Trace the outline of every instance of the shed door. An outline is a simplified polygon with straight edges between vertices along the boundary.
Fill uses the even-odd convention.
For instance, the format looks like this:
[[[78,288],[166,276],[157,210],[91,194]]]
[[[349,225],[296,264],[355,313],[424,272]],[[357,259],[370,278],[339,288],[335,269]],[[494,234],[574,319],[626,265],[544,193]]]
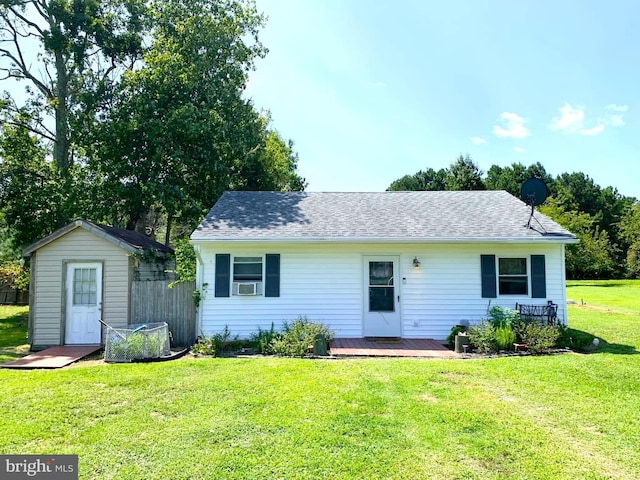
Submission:
[[[382,256],[378,257],[364,257],[364,286],[365,290],[364,301],[364,336],[369,337],[401,337],[401,318],[400,313],[399,290],[397,279],[398,275],[399,258],[394,256]]]
[[[102,305],[102,265],[98,263],[68,263],[67,268],[67,289],[65,339],[65,344],[101,344],[101,326],[100,322]]]

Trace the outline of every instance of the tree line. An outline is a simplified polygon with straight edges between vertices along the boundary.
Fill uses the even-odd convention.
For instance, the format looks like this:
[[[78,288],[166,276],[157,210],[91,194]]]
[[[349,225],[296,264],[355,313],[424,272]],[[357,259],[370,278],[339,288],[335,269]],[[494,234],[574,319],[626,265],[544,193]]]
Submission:
[[[447,168],[436,170],[429,168],[410,175],[406,175],[392,182],[387,191],[418,190],[504,190],[520,198],[520,185],[529,178],[540,178],[547,184],[550,196],[538,210],[575,234],[580,240],[579,244],[566,246],[566,266],[568,278],[576,279],[607,278],[640,278],[640,203],[637,198],[621,195],[616,188],[610,186],[603,188],[587,175],[581,172],[563,173],[554,177],[548,173],[540,162],[527,166],[517,162],[503,168],[493,164],[485,174],[469,156],[460,156]]]
[[[6,90],[0,100],[0,256],[17,259],[21,249],[78,217],[146,233],[167,244],[188,234],[225,190],[303,190],[307,182],[297,174],[298,157],[291,141],[283,139],[272,126],[268,112],[259,111],[243,95],[253,63],[268,52],[257,36],[265,21],[252,2],[241,0],[101,0],[3,0],[0,4],[0,78]]]

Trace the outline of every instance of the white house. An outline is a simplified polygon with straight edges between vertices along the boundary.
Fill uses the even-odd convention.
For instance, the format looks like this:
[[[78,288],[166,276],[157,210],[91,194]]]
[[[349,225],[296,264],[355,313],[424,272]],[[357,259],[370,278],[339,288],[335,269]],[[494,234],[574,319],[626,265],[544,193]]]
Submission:
[[[197,254],[197,287],[201,294],[197,331],[212,334],[228,326],[232,334],[246,337],[255,332],[303,315],[326,324],[340,337],[392,337],[445,339],[453,326],[463,321],[476,322],[484,316],[490,304],[514,308],[516,303],[535,304],[558,303],[558,321],[566,323],[564,245],[577,242],[575,236],[537,211],[528,228],[530,207],[505,191],[438,191],[428,192],[332,193],[283,192],[226,192],[190,237]]]

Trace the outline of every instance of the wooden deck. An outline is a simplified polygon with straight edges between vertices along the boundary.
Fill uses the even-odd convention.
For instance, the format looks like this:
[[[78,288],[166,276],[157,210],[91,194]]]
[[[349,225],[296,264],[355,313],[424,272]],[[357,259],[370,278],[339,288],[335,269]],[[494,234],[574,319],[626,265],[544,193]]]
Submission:
[[[101,345],[90,345],[86,346],[61,346],[51,347],[1,365],[2,368],[23,369],[49,369],[60,368],[70,364],[88,355],[101,349]]]
[[[331,355],[338,356],[409,357],[436,358],[460,358],[460,355],[448,349],[440,343],[431,339],[377,339],[355,338],[337,338],[332,341],[330,349]]]

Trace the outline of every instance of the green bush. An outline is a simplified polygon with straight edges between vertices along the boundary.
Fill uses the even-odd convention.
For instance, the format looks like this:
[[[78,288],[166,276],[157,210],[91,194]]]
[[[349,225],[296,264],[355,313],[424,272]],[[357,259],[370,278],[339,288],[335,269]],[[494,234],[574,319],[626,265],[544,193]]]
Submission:
[[[272,353],[279,355],[293,357],[303,357],[312,349],[315,337],[319,334],[324,335],[328,344],[333,340],[333,332],[326,326],[320,323],[311,322],[306,316],[302,316],[290,323],[286,321],[283,325],[283,331],[274,338],[270,344]]]
[[[259,327],[258,332],[251,335],[251,341],[255,346],[258,353],[263,354],[270,354],[274,353],[272,349],[272,342],[281,335],[275,331],[273,321],[269,330],[264,330]]]
[[[523,322],[519,329],[519,334],[521,338],[521,342],[526,344],[529,352],[536,353],[541,353],[549,350],[555,347],[560,337],[560,332],[558,328],[554,326],[545,325],[541,325],[537,322],[533,321],[534,322]]]
[[[503,326],[505,327],[498,327],[496,330],[496,343],[499,350],[511,350],[514,348],[514,344],[516,340],[516,336],[510,327]]]
[[[231,339],[231,334],[227,324],[222,331],[209,336],[202,334],[192,348],[192,352],[196,354],[215,356],[224,351],[228,350],[229,346],[234,344],[237,340],[237,336]]]
[[[448,345],[452,348],[454,348],[455,344],[455,337],[456,337],[458,333],[463,333],[467,331],[467,327],[461,325],[457,325],[453,327],[452,326],[450,334],[447,336],[446,341]]]
[[[494,306],[494,307],[488,310],[487,315],[488,315],[487,320],[491,322],[496,328],[507,328],[511,329],[512,324],[520,320],[520,316],[518,311],[505,307]]]
[[[211,356],[216,356],[218,352],[216,348],[214,340],[211,336],[202,335],[198,340],[193,346],[191,350],[194,354],[204,355]]]
[[[496,328],[492,322],[483,319],[479,324],[471,326],[468,331],[469,340],[475,350],[476,350],[480,353],[493,353],[498,351],[498,346],[496,338]]]

